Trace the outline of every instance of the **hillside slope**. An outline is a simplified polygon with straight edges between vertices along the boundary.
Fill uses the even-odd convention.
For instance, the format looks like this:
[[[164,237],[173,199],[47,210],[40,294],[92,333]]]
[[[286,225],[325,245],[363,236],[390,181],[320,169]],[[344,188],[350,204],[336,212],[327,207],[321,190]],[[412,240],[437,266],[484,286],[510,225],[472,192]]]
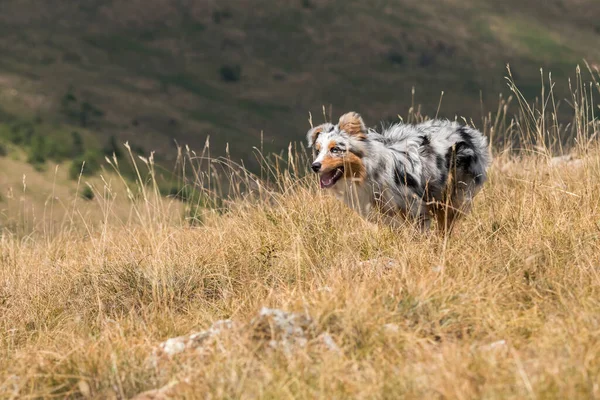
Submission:
[[[94,201],[82,201],[73,190],[53,187],[69,179],[65,171],[28,166],[10,156],[0,159],[0,189],[13,188],[0,203],[0,226],[6,216],[10,225],[0,233],[0,398],[205,398],[370,398],[447,399],[598,398],[600,367],[599,314],[600,264],[600,122],[590,110],[597,107],[595,92],[573,92],[576,144],[569,155],[553,158],[553,149],[529,138],[562,133],[559,128],[525,116],[505,122],[487,121],[486,131],[508,136],[522,134],[520,151],[495,150],[487,180],[472,209],[450,234],[422,233],[409,224],[393,228],[366,220],[319,188],[317,176],[304,174],[308,164],[300,152],[282,165],[269,163],[271,174],[263,179],[238,169],[232,161],[224,170],[235,193],[224,193],[212,162],[191,161],[186,165],[211,182],[194,182],[196,191],[169,198],[161,195],[151,159],[139,159],[139,180],[132,184],[107,171],[88,180],[95,189]],[[552,104],[531,110],[533,116],[551,114]],[[589,86],[578,76],[573,87]],[[198,202],[180,202],[184,197]],[[38,213],[23,213],[33,207]]]
[[[597,398],[600,373],[599,304],[600,152],[590,147],[584,157],[568,164],[550,165],[544,156],[497,157],[473,213],[463,220],[449,239],[437,234],[421,235],[408,226],[396,230],[370,224],[335,199],[317,193],[315,181],[282,180],[282,193],[272,193],[274,202],[253,204],[242,200],[224,215],[208,218],[197,228],[164,217],[172,202],[161,198],[133,203],[130,223],[111,223],[91,228],[85,236],[85,220],[78,220],[73,231],[57,230],[54,236],[38,233],[22,238],[9,235],[0,237],[0,380],[1,398],[133,398],[138,393],[159,388],[135,399],[194,398],[369,398],[448,399]]]
[[[174,140],[197,149],[203,146],[207,135],[211,135],[213,151],[222,152],[228,141],[235,156],[252,159],[252,146],[260,147],[262,131],[266,150],[279,150],[306,132],[308,111],[320,116],[322,105],[333,106],[334,114],[351,109],[362,112],[370,124],[405,113],[412,103],[411,88],[416,87],[416,98],[428,114],[436,114],[441,91],[445,92],[440,114],[451,118],[458,114],[477,120],[481,114],[480,89],[483,93],[484,109],[495,109],[498,92],[504,91],[505,64],[510,61],[520,88],[531,97],[539,92],[539,66],[553,71],[559,95],[564,93],[566,78],[583,59],[600,63],[600,3],[592,0],[533,0],[529,1],[453,0],[432,3],[413,0],[378,1],[346,0],[235,0],[196,2],[181,0],[83,0],[76,3],[67,0],[37,1],[5,0],[0,6],[0,108],[5,123],[17,118],[40,118],[60,130],[85,129],[100,147],[112,135],[136,144],[141,151],[158,150],[165,159],[175,156]]]

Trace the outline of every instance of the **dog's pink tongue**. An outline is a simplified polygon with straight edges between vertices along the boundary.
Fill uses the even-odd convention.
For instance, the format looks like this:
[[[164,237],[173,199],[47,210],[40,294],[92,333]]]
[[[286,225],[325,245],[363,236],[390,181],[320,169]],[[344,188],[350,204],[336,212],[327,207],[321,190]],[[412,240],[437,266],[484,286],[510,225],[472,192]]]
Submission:
[[[331,186],[333,184],[335,171],[332,171],[321,175],[320,180],[320,184],[321,188],[327,188]]]
[[[325,188],[329,187],[332,183],[333,178],[329,178],[321,177],[320,182],[320,184],[321,188]]]

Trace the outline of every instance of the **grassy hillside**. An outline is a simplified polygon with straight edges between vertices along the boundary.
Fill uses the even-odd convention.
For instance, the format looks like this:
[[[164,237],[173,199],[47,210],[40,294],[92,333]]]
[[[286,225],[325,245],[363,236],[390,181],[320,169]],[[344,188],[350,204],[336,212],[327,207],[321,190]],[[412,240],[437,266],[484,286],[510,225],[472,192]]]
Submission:
[[[595,64],[600,61],[599,3],[592,0],[533,0],[529,1],[455,0],[434,3],[411,0],[380,1],[342,0],[237,0],[192,2],[176,0],[113,1],[105,0],[66,1],[56,0],[42,2],[7,0],[0,5],[0,109],[5,124],[15,120],[40,121],[46,126],[44,136],[58,139],[76,129],[89,138],[89,148],[102,148],[114,134],[118,142],[130,141],[142,153],[157,149],[164,162],[175,160],[174,141],[199,149],[210,134],[213,152],[223,153],[227,141],[235,158],[242,157],[254,167],[252,146],[278,152],[306,132],[308,111],[320,116],[322,105],[333,107],[334,114],[351,108],[364,114],[370,125],[406,112],[413,102],[411,89],[416,86],[416,101],[428,115],[436,114],[442,90],[444,97],[439,114],[452,118],[458,114],[478,121],[482,114],[496,106],[498,93],[505,90],[505,65],[510,61],[518,84],[529,99],[538,94],[540,65],[553,72],[558,99],[566,96],[566,78],[584,58]]]
[[[273,165],[270,181],[242,172],[229,174],[233,188],[242,188],[231,197],[219,193],[219,182],[197,184],[204,196],[220,202],[218,207],[200,207],[192,226],[183,216],[178,199],[160,197],[151,160],[139,160],[140,179],[136,187],[97,181],[95,213],[73,203],[63,221],[24,235],[4,229],[0,242],[0,398],[138,398],[431,398],[448,399],[597,398],[600,375],[599,308],[600,150],[596,140],[600,126],[594,118],[589,93],[575,91],[577,144],[570,157],[552,158],[551,150],[529,140],[562,133],[540,117],[551,109],[525,110],[519,119],[485,122],[485,134],[520,135],[523,149],[517,153],[494,148],[495,159],[483,191],[477,196],[473,213],[463,220],[451,236],[419,234],[410,224],[395,230],[365,221],[342,204],[319,191],[315,176],[303,176],[307,163],[299,153],[284,166]],[[207,163],[190,159],[202,179],[215,178]],[[60,206],[59,198],[52,197],[48,212]]]

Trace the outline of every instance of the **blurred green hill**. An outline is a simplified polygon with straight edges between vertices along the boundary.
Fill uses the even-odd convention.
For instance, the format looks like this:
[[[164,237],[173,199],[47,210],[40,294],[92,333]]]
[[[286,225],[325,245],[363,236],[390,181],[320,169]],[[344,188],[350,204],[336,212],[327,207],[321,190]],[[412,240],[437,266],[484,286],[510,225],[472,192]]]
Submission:
[[[506,63],[510,63],[520,89],[531,99],[540,91],[540,66],[553,74],[558,95],[566,95],[567,78],[582,60],[600,64],[600,2],[593,0],[455,0],[433,1],[401,0],[239,0],[207,1],[175,0],[37,0],[4,0],[0,5],[0,141],[25,149],[29,163],[43,163],[46,159],[95,158],[102,161],[102,153],[110,154],[117,144],[128,140],[139,154],[155,149],[165,162],[173,159],[175,142],[200,150],[210,134],[212,152],[222,152],[227,142],[234,157],[252,160],[252,145],[271,151],[285,149],[290,141],[301,140],[308,127],[309,110],[319,122],[323,104],[336,115],[351,109],[362,113],[370,125],[406,112],[413,102],[411,88],[416,87],[416,103],[422,104],[424,113],[435,114],[442,90],[444,94],[439,115],[452,118],[457,114],[477,121],[483,111],[495,109],[499,92],[508,92],[504,79]]]

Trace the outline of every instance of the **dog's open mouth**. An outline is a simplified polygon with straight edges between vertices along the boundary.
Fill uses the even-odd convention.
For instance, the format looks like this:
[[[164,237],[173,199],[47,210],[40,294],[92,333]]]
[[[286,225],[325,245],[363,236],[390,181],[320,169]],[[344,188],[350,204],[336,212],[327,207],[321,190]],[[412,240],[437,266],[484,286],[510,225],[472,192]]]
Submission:
[[[333,186],[343,175],[344,171],[342,167],[340,167],[333,170],[326,172],[325,172],[320,175],[320,184],[321,188],[329,188]]]

